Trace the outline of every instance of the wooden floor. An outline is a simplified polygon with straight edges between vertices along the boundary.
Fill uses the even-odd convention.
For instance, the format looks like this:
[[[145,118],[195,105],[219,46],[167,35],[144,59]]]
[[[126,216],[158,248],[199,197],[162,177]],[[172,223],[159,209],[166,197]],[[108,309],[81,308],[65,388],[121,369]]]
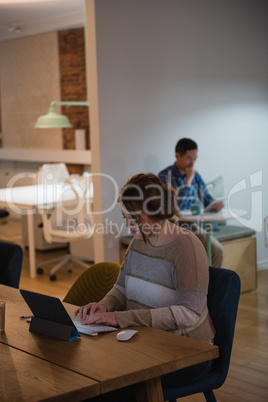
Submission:
[[[258,290],[242,294],[240,300],[231,363],[228,376],[226,382],[220,389],[214,392],[218,402],[268,402],[268,270],[258,272]],[[72,284],[83,270],[82,268],[75,268],[72,273],[68,273],[62,268],[57,275],[57,281],[52,283],[49,279],[49,267],[45,268],[44,274],[32,280],[29,275],[28,258],[28,251],[25,249],[23,266],[20,287],[25,289],[56,296],[62,299],[65,295]],[[11,221],[6,225],[0,226],[0,239],[7,240],[22,244],[20,223]],[[64,252],[56,252],[37,253],[37,261],[47,260],[63,253]],[[197,401],[206,401],[202,394],[198,394],[194,396],[180,399],[178,400],[182,402]]]

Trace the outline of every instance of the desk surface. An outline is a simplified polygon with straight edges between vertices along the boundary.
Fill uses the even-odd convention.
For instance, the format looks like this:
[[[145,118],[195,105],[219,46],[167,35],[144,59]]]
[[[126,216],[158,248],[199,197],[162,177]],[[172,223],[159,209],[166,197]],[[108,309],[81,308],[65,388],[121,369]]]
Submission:
[[[100,391],[99,383],[93,380],[49,362],[7,345],[0,342],[1,365],[0,374],[0,400],[8,402],[23,401],[31,402],[44,400],[65,402],[68,400],[77,401],[99,395]]]
[[[247,212],[244,210],[223,208],[221,211],[217,212],[208,212],[202,213],[198,215],[192,215],[190,210],[180,212],[180,216],[179,220],[193,222],[191,221],[197,222],[195,221],[204,222],[213,222],[224,221],[232,219],[235,219],[246,215]]]
[[[0,202],[3,204],[19,208],[26,209],[32,208],[39,205],[48,205],[55,202],[59,199],[63,187],[63,183],[58,185],[45,186],[41,185],[34,185],[18,187],[13,187],[0,189]]]
[[[9,187],[0,189],[0,204],[7,205],[15,210],[16,209],[32,209],[39,206],[50,206],[60,201],[71,201],[76,200],[75,194],[70,185],[63,183],[56,183],[52,185],[41,185],[43,184],[26,186],[16,187]],[[86,197],[91,200],[92,196],[89,189]],[[19,211],[16,212],[20,213]]]
[[[0,285],[0,298],[7,301],[6,312],[6,332],[0,335],[0,342],[13,348],[17,348],[37,358],[41,358],[50,363],[61,367],[99,383],[101,394],[127,385],[141,383],[145,388],[151,385],[150,381],[156,381],[150,391],[155,388],[155,392],[161,390],[160,375],[207,360],[218,357],[218,347],[149,327],[138,327],[139,334],[126,343],[118,342],[115,337],[116,333],[107,333],[94,337],[83,335],[78,340],[71,342],[61,341],[29,332],[27,322],[18,317],[29,313],[29,309],[17,289],[10,288]],[[67,311],[72,315],[75,307],[71,305],[65,304]],[[164,401],[158,395],[154,401]],[[94,385],[88,383],[88,389]]]

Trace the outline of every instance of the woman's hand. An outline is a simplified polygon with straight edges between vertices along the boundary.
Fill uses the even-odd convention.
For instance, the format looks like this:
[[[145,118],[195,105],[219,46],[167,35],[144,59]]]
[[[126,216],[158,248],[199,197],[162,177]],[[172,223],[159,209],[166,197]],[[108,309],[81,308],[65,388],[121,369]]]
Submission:
[[[107,308],[103,305],[96,303],[90,303],[86,305],[81,307],[74,312],[75,316],[79,315],[79,319],[80,318],[84,320],[84,324],[94,324],[92,323],[101,324],[105,324],[113,326],[118,326],[118,323],[114,312],[107,312]]]
[[[74,315],[77,316],[77,315],[82,319],[86,319],[87,315],[91,315],[95,313],[102,313],[107,311],[107,308],[103,305],[93,302],[81,307],[77,310],[75,311]]]
[[[118,321],[117,323],[116,317],[114,312],[107,312],[99,313],[99,312],[89,316],[84,320],[83,324],[104,324],[114,326],[118,326]]]

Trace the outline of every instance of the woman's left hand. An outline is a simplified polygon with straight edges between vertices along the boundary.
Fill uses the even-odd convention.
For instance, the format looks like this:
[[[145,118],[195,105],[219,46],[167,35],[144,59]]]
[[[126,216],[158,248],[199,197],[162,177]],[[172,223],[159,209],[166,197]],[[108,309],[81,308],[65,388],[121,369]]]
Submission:
[[[86,317],[86,318],[83,323],[84,324],[104,324],[112,326],[118,326],[118,321],[117,323],[116,317],[114,312],[104,312],[102,313],[96,313]]]

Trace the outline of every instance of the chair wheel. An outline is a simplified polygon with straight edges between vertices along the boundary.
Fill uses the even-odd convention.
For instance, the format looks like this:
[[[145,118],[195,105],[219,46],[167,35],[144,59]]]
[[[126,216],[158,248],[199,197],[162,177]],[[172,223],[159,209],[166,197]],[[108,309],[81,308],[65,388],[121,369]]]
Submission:
[[[43,274],[43,268],[39,268],[41,267],[37,268],[36,272],[38,273],[36,274]]]
[[[50,281],[56,281],[56,275],[50,275]]]

